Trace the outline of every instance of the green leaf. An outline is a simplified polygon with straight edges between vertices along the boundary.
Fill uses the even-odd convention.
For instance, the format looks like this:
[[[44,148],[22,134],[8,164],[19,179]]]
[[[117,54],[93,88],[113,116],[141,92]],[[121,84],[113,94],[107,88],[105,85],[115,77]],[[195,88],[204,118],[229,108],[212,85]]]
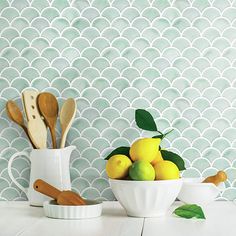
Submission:
[[[163,139],[164,135],[165,134],[161,134],[159,135],[154,136],[151,138],[158,138]]]
[[[179,170],[182,171],[180,170],[184,170],[186,169],[185,166],[184,160],[177,154],[170,151],[165,150],[161,150],[162,157],[164,160],[168,160],[171,161],[176,164]]]
[[[195,204],[186,204],[184,205],[183,205],[174,210],[174,212],[173,213],[180,217],[188,219],[192,218],[196,217],[194,218],[202,219],[206,219],[203,211],[201,207]]]
[[[173,129],[169,130],[169,131],[165,133],[163,139],[165,137],[173,131],[175,130]]]
[[[129,157],[130,157],[129,154],[130,147],[119,147],[117,148],[110,153],[105,159],[106,160],[110,160],[108,159],[114,155],[120,154],[125,155]]]
[[[154,119],[151,114],[147,111],[143,109],[137,109],[135,112],[135,120],[138,127],[145,130],[152,131],[158,131]]]
[[[157,131],[161,134],[159,135],[154,136],[151,138],[158,138],[162,139],[166,137],[169,133],[170,133],[175,129],[171,129],[171,130],[167,132],[164,134],[159,131]]]

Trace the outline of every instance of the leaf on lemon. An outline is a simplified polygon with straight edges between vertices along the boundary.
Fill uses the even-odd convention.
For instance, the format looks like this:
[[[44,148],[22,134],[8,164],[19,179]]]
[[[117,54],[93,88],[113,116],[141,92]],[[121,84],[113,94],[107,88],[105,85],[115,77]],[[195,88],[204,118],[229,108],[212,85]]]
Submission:
[[[152,116],[149,112],[143,109],[137,109],[135,112],[135,120],[138,127],[145,130],[152,131],[158,131],[157,128],[156,124],[153,117]]]
[[[163,135],[164,137],[163,138],[169,134],[173,131],[175,130],[173,129],[170,130]]]
[[[161,134],[159,135],[154,136],[151,138],[158,138],[163,139],[164,135],[165,134]]]
[[[105,160],[109,160],[109,158],[115,155],[120,154],[125,155],[129,157],[130,157],[129,154],[130,147],[128,147],[122,146],[124,147],[119,147],[112,151],[105,159]]]
[[[183,170],[187,169],[185,167],[185,165],[184,160],[177,154],[170,151],[165,150],[161,150],[162,157],[165,161],[166,160],[173,162],[175,165],[176,163],[176,165],[180,171]]]
[[[173,213],[180,217],[188,219],[192,218],[205,219],[206,219],[203,211],[201,207],[195,204],[186,204],[184,205],[183,205],[174,210],[174,212]]]
[[[162,133],[159,135],[154,136],[151,138],[158,138],[163,139],[164,138],[174,130],[175,129],[172,129],[167,132],[165,133],[164,134],[159,131],[158,132]]]

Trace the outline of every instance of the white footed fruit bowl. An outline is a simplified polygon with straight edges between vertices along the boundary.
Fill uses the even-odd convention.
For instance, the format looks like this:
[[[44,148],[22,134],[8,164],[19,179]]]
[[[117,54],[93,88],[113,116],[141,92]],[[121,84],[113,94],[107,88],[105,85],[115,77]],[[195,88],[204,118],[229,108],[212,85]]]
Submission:
[[[174,180],[148,181],[143,181],[121,180],[109,179],[110,184],[113,192],[115,196],[120,203],[124,208],[129,216],[140,217],[158,217],[164,215],[175,200],[180,190],[182,185],[182,179]]]

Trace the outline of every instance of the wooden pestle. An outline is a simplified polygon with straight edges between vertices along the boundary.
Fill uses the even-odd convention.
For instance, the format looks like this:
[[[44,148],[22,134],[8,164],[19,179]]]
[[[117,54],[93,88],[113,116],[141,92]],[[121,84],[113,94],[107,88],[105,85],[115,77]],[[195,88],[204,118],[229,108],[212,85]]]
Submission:
[[[218,173],[216,175],[207,177],[202,183],[212,183],[216,185],[216,186],[220,184],[222,182],[226,181],[227,179],[227,174],[223,171],[218,171]]]
[[[65,191],[61,191],[44,181],[40,179],[39,179],[35,181],[33,186],[35,191],[39,192],[56,200],[58,205],[86,205],[86,203],[84,199],[80,197],[80,195],[69,190]]]

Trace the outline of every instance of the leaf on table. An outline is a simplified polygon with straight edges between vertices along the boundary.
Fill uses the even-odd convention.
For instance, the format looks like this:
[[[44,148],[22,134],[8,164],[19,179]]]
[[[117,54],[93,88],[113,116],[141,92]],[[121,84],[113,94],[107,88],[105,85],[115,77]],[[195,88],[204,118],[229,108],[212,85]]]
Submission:
[[[130,147],[129,147],[121,146],[123,147],[119,147],[112,151],[105,159],[106,160],[110,160],[108,159],[114,155],[120,154],[125,155],[129,157],[130,157],[129,154]]]
[[[177,154],[170,151],[165,150],[161,150],[162,158],[165,160],[171,161],[171,162],[175,163],[179,170],[181,171],[186,169],[185,166],[184,160]]]
[[[206,219],[203,211],[201,207],[195,204],[185,204],[175,209],[173,213],[178,216],[184,218],[188,219],[193,218],[202,219]]]
[[[152,116],[149,112],[143,109],[137,109],[135,112],[135,120],[138,127],[145,130],[152,131],[158,131],[157,128],[156,124],[153,117]]]

